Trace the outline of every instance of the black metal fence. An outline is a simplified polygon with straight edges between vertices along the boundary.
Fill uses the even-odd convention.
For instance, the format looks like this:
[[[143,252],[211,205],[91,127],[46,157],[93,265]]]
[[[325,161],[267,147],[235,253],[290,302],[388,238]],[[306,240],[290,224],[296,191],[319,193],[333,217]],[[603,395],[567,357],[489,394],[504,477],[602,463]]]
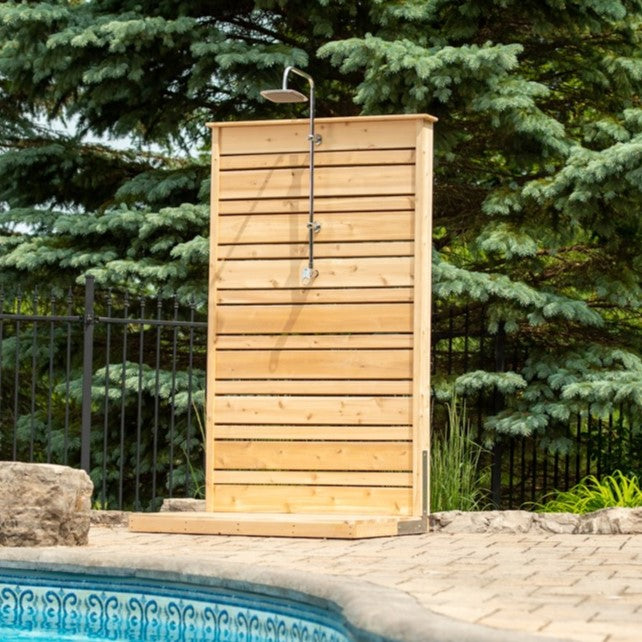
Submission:
[[[618,469],[627,474],[642,476],[642,428],[623,405],[606,417],[595,416],[588,405],[554,427],[554,435],[526,437],[495,436],[494,445],[483,453],[481,464],[488,472],[488,503],[499,508],[515,508],[526,507],[553,490],[567,490],[588,475],[602,476]],[[433,312],[432,375],[449,378],[478,369],[501,372],[511,370],[518,373],[531,353],[530,348],[508,340],[501,326],[495,334],[488,334],[485,306],[456,306],[440,307],[439,302]],[[492,391],[466,399],[469,418],[479,443],[485,442],[484,419],[502,409],[502,396]],[[447,413],[439,411],[439,403],[435,403],[436,412],[433,430],[446,427]]]
[[[156,509],[164,497],[201,495],[203,488],[203,446],[207,317],[194,304],[182,305],[176,300],[152,299],[110,292],[95,296],[93,280],[88,278],[85,287],[61,292],[0,295],[0,459],[59,463],[88,469],[95,486],[96,507]],[[513,508],[537,499],[550,490],[568,488],[587,474],[607,474],[617,468],[634,472],[642,470],[642,437],[623,409],[604,419],[594,418],[587,408],[559,429],[560,437],[555,444],[536,438],[503,438],[484,454],[483,463],[489,472],[489,500],[498,507]],[[433,311],[432,366],[434,376],[447,379],[476,369],[519,370],[529,351],[508,343],[502,329],[489,335],[484,307],[437,305]],[[467,400],[470,418],[478,439],[484,441],[484,418],[501,410],[502,395],[486,393]],[[435,403],[434,430],[444,427],[445,413]]]
[[[0,305],[0,459],[68,464],[89,470],[95,486],[94,505],[106,508],[156,508],[162,497],[198,495],[203,486],[202,436],[207,324],[204,315],[193,305],[181,306],[177,300],[150,299],[107,292],[99,300],[95,296],[93,279],[88,278],[84,290],[71,289],[65,293],[1,296]]]

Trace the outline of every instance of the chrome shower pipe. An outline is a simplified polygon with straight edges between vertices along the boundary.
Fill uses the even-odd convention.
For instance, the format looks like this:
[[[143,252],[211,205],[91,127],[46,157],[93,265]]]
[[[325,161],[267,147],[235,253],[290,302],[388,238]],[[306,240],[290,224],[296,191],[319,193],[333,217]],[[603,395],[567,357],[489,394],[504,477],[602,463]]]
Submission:
[[[308,233],[308,265],[302,270],[302,282],[307,285],[318,276],[318,271],[314,267],[314,236],[321,228],[320,224],[314,220],[314,182],[315,164],[314,160],[315,146],[321,143],[321,137],[315,133],[315,87],[313,78],[305,72],[293,66],[287,66],[284,71],[281,90],[269,90],[261,93],[264,97],[275,102],[301,102],[306,100],[305,96],[294,90],[288,88],[288,75],[293,73],[307,80],[310,87],[310,122],[308,138],[309,142],[309,213],[307,225]]]
[[[302,279],[305,285],[309,283],[318,276],[318,270],[314,270],[314,235],[320,231],[320,224],[314,220],[314,180],[315,164],[314,160],[315,150],[315,146],[321,142],[321,137],[316,135],[315,128],[315,86],[313,78],[310,75],[295,67],[289,66],[284,70],[282,87],[285,91],[287,87],[288,74],[291,72],[304,78],[308,81],[310,88],[310,122],[308,139],[309,141],[309,214],[307,226],[308,230],[308,266],[302,270]]]

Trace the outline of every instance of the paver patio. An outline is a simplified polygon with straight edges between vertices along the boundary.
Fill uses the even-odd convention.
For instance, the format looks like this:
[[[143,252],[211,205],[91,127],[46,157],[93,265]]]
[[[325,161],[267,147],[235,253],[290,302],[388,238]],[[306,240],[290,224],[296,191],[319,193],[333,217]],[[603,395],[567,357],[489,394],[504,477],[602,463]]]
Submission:
[[[354,577],[409,592],[429,609],[455,618],[502,629],[532,632],[540,635],[584,642],[640,642],[642,638],[642,535],[557,535],[455,534],[431,533],[426,535],[351,541],[306,539],[173,535],[131,533],[123,528],[91,527],[89,547],[113,558],[123,552],[154,556],[182,555],[283,569]]]

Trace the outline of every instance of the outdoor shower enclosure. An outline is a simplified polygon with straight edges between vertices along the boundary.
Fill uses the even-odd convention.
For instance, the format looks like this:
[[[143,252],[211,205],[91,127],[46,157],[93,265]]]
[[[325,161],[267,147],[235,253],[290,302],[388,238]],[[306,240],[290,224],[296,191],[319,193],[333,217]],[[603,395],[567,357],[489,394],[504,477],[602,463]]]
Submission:
[[[307,265],[309,248],[308,207],[309,187],[308,120],[212,123],[212,164],[205,512],[132,516],[132,529],[179,532],[358,537],[425,531],[428,505],[432,152],[432,117],[423,114],[321,119],[316,121],[320,141],[315,152],[315,210],[314,259],[318,277],[303,285],[301,269]]]

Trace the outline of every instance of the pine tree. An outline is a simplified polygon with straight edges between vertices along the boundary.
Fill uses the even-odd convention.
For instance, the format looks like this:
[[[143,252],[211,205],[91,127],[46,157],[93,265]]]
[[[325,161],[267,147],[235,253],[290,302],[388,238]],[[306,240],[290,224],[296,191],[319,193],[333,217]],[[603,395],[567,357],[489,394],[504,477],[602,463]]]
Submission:
[[[562,430],[573,412],[608,412],[623,405],[639,417],[642,406],[642,216],[641,0],[373,0],[339,1],[242,0],[207,3],[176,0],[86,2],[57,0],[48,2],[7,2],[0,4],[0,199],[5,205],[1,214],[0,282],[66,282],[91,272],[102,285],[125,286],[204,300],[207,251],[207,121],[297,115],[260,100],[259,89],[277,83],[284,64],[297,64],[316,77],[319,115],[426,112],[436,115],[434,292],[437,312],[449,305],[465,307],[492,333],[506,333],[508,343],[527,352],[501,372],[491,363],[457,378],[459,392],[502,394],[504,408],[486,420],[489,441],[506,435],[534,435],[551,448],[566,449]],[[89,136],[124,137],[126,150],[87,140]]]
[[[457,378],[460,392],[499,391],[505,396],[506,408],[485,422],[491,440],[502,434],[539,436],[555,450],[569,447],[562,436],[571,414],[576,411],[607,413],[625,405],[639,416],[642,373],[638,356],[642,348],[641,315],[642,219],[642,112],[640,108],[642,3],[638,2],[526,2],[469,0],[460,2],[374,3],[378,28],[365,36],[326,43],[318,53],[345,73],[363,73],[355,99],[365,113],[426,110],[441,118],[436,131],[436,258],[434,268],[434,292],[438,301],[488,303],[490,331],[506,330],[510,342],[528,347],[527,362],[516,361],[516,372],[496,373],[480,370]]]

